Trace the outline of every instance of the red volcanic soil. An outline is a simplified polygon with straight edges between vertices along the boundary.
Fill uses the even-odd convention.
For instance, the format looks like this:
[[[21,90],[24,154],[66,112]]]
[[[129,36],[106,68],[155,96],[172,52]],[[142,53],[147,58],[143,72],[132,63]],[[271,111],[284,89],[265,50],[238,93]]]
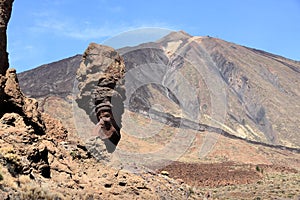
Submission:
[[[268,171],[270,170],[283,172],[284,171],[293,172],[287,168],[277,166],[261,165],[256,165],[237,164],[233,162],[213,163],[208,164],[200,163],[185,163],[176,161],[162,169],[169,172],[169,177],[176,179],[181,179],[185,182],[190,185],[197,186],[204,186],[215,187],[231,185],[246,184],[253,183],[257,181],[262,178],[262,174],[263,170]]]

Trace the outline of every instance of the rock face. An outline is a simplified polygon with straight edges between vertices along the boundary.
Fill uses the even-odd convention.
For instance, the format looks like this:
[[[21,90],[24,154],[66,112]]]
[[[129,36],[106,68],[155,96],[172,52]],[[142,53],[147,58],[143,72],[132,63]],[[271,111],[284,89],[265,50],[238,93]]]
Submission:
[[[46,134],[49,130],[45,122],[50,119],[45,115],[43,116],[38,110],[38,105],[35,99],[25,97],[20,90],[15,69],[7,69],[6,75],[1,83],[1,88],[3,88],[1,92],[2,96],[0,104],[1,104],[0,117],[1,153],[1,162],[9,167],[7,168],[13,176],[20,174],[29,174],[34,172],[41,174],[43,177],[50,178],[50,168],[48,158],[48,150],[46,146],[40,147],[32,145],[25,145],[27,144],[31,144],[39,138],[51,137],[51,134],[46,136]],[[24,151],[20,158],[10,157],[13,152],[18,152],[20,147]],[[65,128],[61,133],[58,125],[58,133],[57,138],[64,139],[66,136],[66,132]],[[11,149],[7,153],[5,149]]]
[[[83,59],[77,73],[78,87],[79,93],[76,100],[80,108],[84,109],[94,123],[97,123],[94,134],[104,140],[109,152],[113,152],[120,139],[121,117],[124,111],[124,106],[123,102],[125,99],[124,81],[125,69],[124,61],[114,49],[93,43],[91,43],[83,55]]]
[[[1,88],[2,88],[0,106],[1,104],[0,117],[1,117],[6,113],[16,113],[23,117],[25,124],[30,127],[37,134],[43,135],[45,130],[45,126],[41,118],[41,114],[38,111],[38,105],[35,99],[25,97],[21,91],[19,86],[17,77],[15,69],[8,69],[5,77],[2,77]]]
[[[41,114],[38,110],[38,105],[35,99],[25,97],[20,90],[15,69],[7,69],[5,77],[0,75],[1,77],[1,87],[0,133],[0,162],[4,169],[6,169],[8,173],[5,178],[9,179],[10,175],[13,178],[21,176],[27,176],[33,179],[37,179],[40,177],[51,178],[52,174],[51,169],[52,162],[51,157],[56,153],[52,151],[57,147],[56,142],[66,139],[67,133],[66,129],[61,124],[59,121],[52,119],[46,114]],[[56,141],[53,143],[49,142],[51,141]]]
[[[8,23],[11,15],[13,0],[1,0],[0,3],[0,73],[1,75],[5,75],[5,73],[9,66],[8,57],[8,53],[6,52],[7,48],[7,37],[6,32]]]

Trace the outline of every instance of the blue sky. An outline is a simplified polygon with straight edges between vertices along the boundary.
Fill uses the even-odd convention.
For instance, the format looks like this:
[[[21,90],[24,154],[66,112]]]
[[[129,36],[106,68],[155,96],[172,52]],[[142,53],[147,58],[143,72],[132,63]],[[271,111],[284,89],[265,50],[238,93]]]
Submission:
[[[8,29],[8,50],[10,54],[10,65],[19,72],[84,52],[90,42],[102,43],[123,32],[145,27],[157,27],[163,30],[183,30],[192,35],[203,36],[208,35],[246,46],[263,50],[296,60],[300,61],[300,0],[186,0],[182,1],[176,0],[153,0],[149,1],[135,0],[42,0],[15,0],[12,15]],[[161,35],[153,33],[153,37],[145,35],[141,40],[152,40]]]

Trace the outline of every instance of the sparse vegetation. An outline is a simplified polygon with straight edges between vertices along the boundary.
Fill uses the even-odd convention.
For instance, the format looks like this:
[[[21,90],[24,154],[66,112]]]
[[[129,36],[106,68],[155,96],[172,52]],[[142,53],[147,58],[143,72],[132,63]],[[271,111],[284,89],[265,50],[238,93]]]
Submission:
[[[70,154],[71,155],[73,160],[76,159],[77,155],[78,154],[74,151],[71,151]]]
[[[56,200],[60,200],[64,199],[62,195],[62,194],[55,193],[48,191],[46,188],[42,187],[37,186],[39,185],[34,185],[28,184],[30,185],[26,185],[23,191],[20,196],[22,200],[23,199],[38,199],[47,200],[51,200],[55,199]]]
[[[260,172],[260,168],[257,164],[256,169],[256,171]]]
[[[297,195],[299,192],[298,185],[293,182],[300,179],[300,172],[294,173],[284,173],[285,180],[285,184],[284,182],[285,187],[282,186],[282,174],[277,172],[265,172],[264,177],[264,181],[260,180],[254,183],[248,184],[243,184],[235,185],[235,187],[231,187],[231,189],[229,192],[228,187],[225,186],[214,188],[212,197],[217,198],[224,199],[224,197],[231,199],[276,199],[280,198],[285,199],[292,199],[296,197],[299,198]],[[203,192],[207,191],[210,187],[199,188],[200,191]]]
[[[263,173],[263,168],[262,168],[258,165],[256,165],[256,171],[262,173]]]

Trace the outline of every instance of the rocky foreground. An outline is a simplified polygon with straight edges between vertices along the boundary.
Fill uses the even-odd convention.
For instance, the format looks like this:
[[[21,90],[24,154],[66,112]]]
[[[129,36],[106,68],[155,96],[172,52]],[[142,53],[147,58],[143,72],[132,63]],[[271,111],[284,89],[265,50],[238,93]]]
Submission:
[[[12,109],[2,114],[0,121],[0,140],[1,186],[0,193],[1,199],[109,199],[118,199],[122,198],[137,199],[162,199],[160,198],[173,199],[198,198],[200,194],[191,193],[188,185],[176,181],[167,177],[145,169],[141,174],[131,174],[120,168],[110,168],[95,160],[88,151],[86,146],[80,139],[73,135],[71,140],[69,137],[70,133],[65,129],[59,121],[37,110],[37,104],[34,99],[27,98],[21,92],[19,88],[15,70],[9,69],[5,77],[1,76],[2,80],[1,84],[3,100],[0,108],[4,108],[3,102],[6,102],[5,107]]]

